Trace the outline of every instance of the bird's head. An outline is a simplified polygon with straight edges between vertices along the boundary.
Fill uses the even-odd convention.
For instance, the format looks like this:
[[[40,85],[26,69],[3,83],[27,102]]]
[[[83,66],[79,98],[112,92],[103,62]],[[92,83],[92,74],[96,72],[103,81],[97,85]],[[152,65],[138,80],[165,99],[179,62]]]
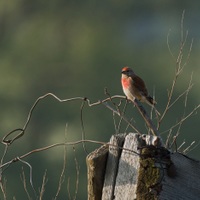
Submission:
[[[125,75],[129,77],[135,75],[135,74],[132,69],[126,66],[127,67],[123,67],[122,69],[122,73],[121,71],[122,75]]]

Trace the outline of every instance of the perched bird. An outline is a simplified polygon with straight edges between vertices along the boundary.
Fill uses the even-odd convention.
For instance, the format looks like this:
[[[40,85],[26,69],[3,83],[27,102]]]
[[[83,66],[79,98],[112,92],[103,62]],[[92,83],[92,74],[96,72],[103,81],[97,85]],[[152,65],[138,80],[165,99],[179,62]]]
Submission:
[[[156,101],[149,95],[146,87],[144,82],[140,77],[136,75],[132,69],[126,66],[127,67],[122,68],[121,84],[122,84],[123,91],[128,99],[132,101],[133,101],[136,99],[142,102],[145,102],[151,106],[154,106],[156,103]]]

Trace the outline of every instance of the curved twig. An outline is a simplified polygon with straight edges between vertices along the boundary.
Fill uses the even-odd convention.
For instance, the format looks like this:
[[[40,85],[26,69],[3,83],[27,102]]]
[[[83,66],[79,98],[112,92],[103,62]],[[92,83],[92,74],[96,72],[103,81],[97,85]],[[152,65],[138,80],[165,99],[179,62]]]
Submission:
[[[70,146],[78,145],[79,144],[83,144],[81,143],[85,142],[101,145],[106,145],[116,147],[124,150],[129,151],[135,154],[140,155],[139,153],[129,149],[121,147],[105,142],[96,141],[92,140],[78,140],[80,141],[70,142],[56,143],[40,148],[35,149],[24,154],[20,156],[18,156],[5,163],[0,165],[0,169],[5,168],[3,167],[9,166],[9,165],[19,161],[21,159],[23,159],[33,154],[47,150],[48,150],[55,147],[67,145]]]
[[[2,140],[2,143],[6,145],[10,145],[11,144],[16,140],[20,138],[24,135],[26,129],[31,119],[32,115],[33,112],[38,103],[45,98],[50,96],[54,98],[58,101],[62,103],[64,102],[75,101],[77,100],[85,102],[83,101],[86,101],[89,107],[99,105],[107,101],[110,101],[110,97],[103,100],[100,100],[96,102],[92,103],[91,102],[88,98],[84,97],[76,97],[65,99],[61,99],[54,94],[52,93],[48,93],[44,95],[39,97],[34,103],[31,108],[28,114],[27,120],[26,121],[23,127],[24,128],[18,128],[13,130],[6,134],[5,135]],[[117,98],[125,98],[125,96],[115,95],[111,97],[112,99]],[[19,133],[11,139],[8,139],[8,137],[14,133],[18,132],[19,130]]]

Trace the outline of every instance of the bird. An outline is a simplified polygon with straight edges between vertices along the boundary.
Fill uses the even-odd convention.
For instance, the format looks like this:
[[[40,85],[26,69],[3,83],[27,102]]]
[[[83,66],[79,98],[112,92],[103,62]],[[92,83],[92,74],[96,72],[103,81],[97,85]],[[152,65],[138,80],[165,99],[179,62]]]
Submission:
[[[155,106],[157,102],[149,95],[144,81],[138,76],[135,73],[130,67],[126,66],[124,68],[123,66],[121,73],[122,73],[121,80],[122,87],[123,91],[126,96],[128,100],[133,101],[136,99],[142,102],[144,102],[150,105],[151,106],[155,107]]]

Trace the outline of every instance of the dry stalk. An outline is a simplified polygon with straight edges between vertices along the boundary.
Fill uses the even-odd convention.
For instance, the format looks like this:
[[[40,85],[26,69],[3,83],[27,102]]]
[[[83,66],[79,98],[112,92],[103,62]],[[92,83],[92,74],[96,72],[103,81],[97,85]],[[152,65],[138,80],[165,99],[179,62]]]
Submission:
[[[66,145],[64,145],[64,149],[62,150],[64,150],[63,157],[63,165],[61,173],[59,180],[57,191],[55,196],[54,200],[58,200],[57,199],[61,190],[61,188],[64,182],[65,176],[66,167],[66,163],[67,159],[66,160],[67,154],[66,155],[67,151]],[[66,143],[67,135],[67,125],[66,123],[65,134],[65,141]]]
[[[43,177],[41,189],[40,188],[39,200],[42,200],[44,195],[45,190],[45,186],[47,182],[47,177],[46,179],[47,173],[46,169],[43,176]]]
[[[23,169],[23,166],[22,168],[22,172],[21,179],[23,183],[24,189],[26,193],[29,200],[33,200],[32,199],[28,191],[27,186],[25,173]]]
[[[186,44],[188,36],[188,32],[187,30],[184,36],[184,32],[183,23],[184,19],[185,11],[183,11],[181,21],[181,36],[180,47],[178,55],[176,59],[176,63],[175,72],[174,78],[170,89],[168,92],[168,100],[164,110],[158,122],[157,129],[159,129],[161,124],[161,123],[169,110],[185,93],[188,93],[192,86],[191,82],[190,85],[190,87],[184,92],[175,99],[173,103],[172,100],[172,99],[174,92],[175,87],[178,79],[184,68],[187,64],[189,60],[192,49],[193,42],[193,38],[190,44],[189,50],[187,56],[186,60],[183,64],[183,59],[184,55],[183,54],[183,50]],[[167,40],[167,44],[169,51],[173,58],[175,58],[174,55],[171,50],[169,43],[169,34],[168,32]]]

